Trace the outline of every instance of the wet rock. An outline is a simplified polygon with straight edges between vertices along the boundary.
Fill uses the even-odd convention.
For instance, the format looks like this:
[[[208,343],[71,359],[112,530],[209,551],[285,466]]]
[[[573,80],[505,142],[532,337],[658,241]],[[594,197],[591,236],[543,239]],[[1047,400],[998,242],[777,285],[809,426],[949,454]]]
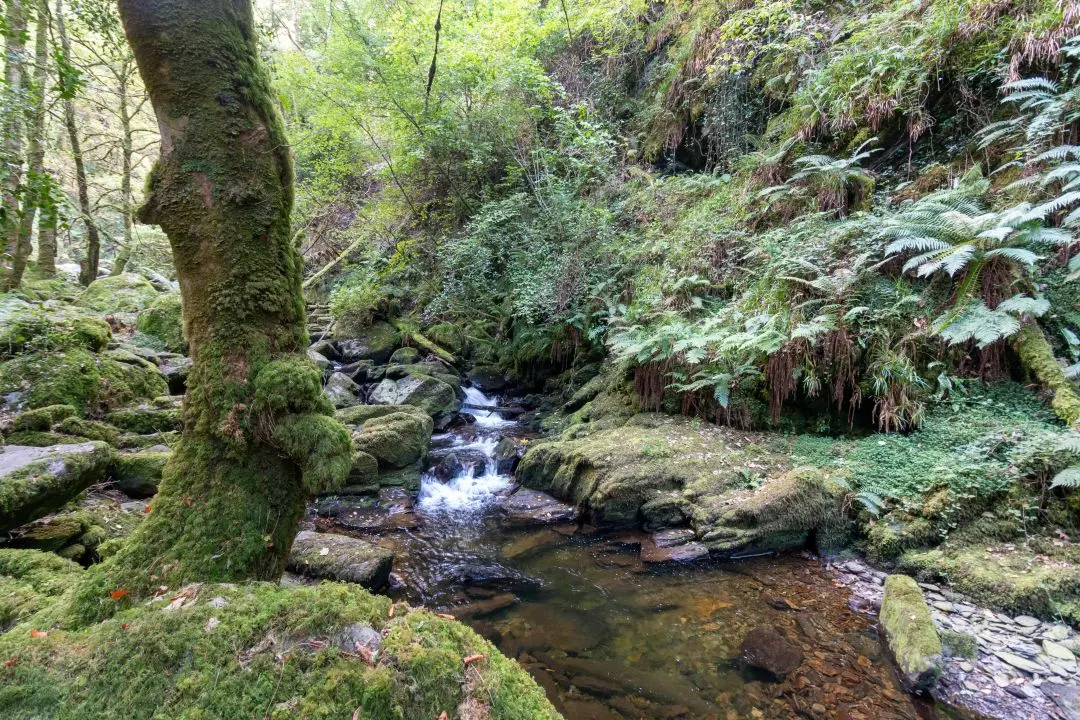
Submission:
[[[419,419],[413,413],[397,412],[385,416],[367,420],[359,431],[352,433],[357,450],[364,452],[376,459],[380,471],[403,469],[422,459],[426,453],[431,434],[431,422],[429,418]]]
[[[76,444],[56,445],[46,447],[0,446],[0,531],[12,529],[55,511],[91,485],[104,481],[111,458],[111,448],[103,442],[88,442]]]
[[[471,384],[480,390],[485,393],[498,392],[506,388],[508,384],[506,376],[500,369],[495,366],[487,365],[477,365],[466,375]]]
[[[912,578],[902,575],[890,575],[885,582],[879,621],[884,641],[898,668],[902,682],[909,691],[919,691],[931,688],[941,673],[943,662],[941,642],[929,610],[918,584]]]
[[[346,627],[331,637],[331,641],[340,649],[345,652],[352,653],[362,652],[373,653],[381,647],[383,639],[381,634],[368,625],[356,623]]]
[[[594,677],[618,684],[623,688],[622,695],[642,697],[659,704],[675,706],[680,705],[687,707],[693,714],[704,717],[716,716],[716,708],[700,697],[699,690],[683,677],[659,672],[648,672],[635,670],[619,662],[572,657],[556,658],[540,653],[549,667],[566,674],[573,680],[582,675]]]
[[[709,550],[704,544],[696,542],[689,542],[679,545],[663,547],[657,546],[652,540],[647,540],[641,545],[640,559],[646,563],[683,562],[691,562],[709,556]]]
[[[760,627],[751,631],[743,641],[741,648],[741,658],[748,666],[767,671],[780,681],[800,666],[804,658],[802,650],[771,628]]]
[[[500,593],[489,598],[476,600],[466,605],[452,608],[450,613],[459,619],[483,617],[495,614],[518,603],[517,597],[510,593]]]
[[[341,358],[332,342],[328,340],[321,340],[312,344],[309,349],[312,352],[324,357],[333,362],[340,361]]]
[[[336,409],[351,407],[360,404],[360,387],[346,375],[340,372],[334,372],[324,385],[324,391]]]
[[[308,358],[321,370],[325,371],[330,367],[331,361],[325,356],[311,349],[308,349],[307,354]]]
[[[465,466],[455,453],[450,453],[441,459],[439,463],[432,469],[432,474],[441,482],[446,482],[451,479],[460,475],[465,471]]]
[[[359,584],[371,590],[377,590],[385,586],[388,580],[393,560],[392,552],[355,538],[327,533],[304,531],[297,535],[287,564],[291,571],[311,577]]]
[[[577,516],[577,510],[570,505],[561,502],[543,492],[523,488],[516,491],[505,500],[502,507],[505,513],[511,522],[519,525],[542,524],[557,524],[575,520]]]
[[[419,352],[416,348],[410,347],[404,347],[394,351],[389,360],[390,364],[405,365],[416,363],[419,359]]]
[[[496,462],[496,473],[503,475],[508,475],[512,474],[520,458],[519,449],[518,445],[512,438],[504,437],[499,442],[494,449],[493,456]]]
[[[693,540],[697,536],[692,528],[677,528],[653,533],[651,538],[653,543],[659,548],[666,548],[685,544]]]
[[[534,554],[558,545],[562,540],[562,536],[546,528],[523,534],[516,537],[511,541],[503,546],[501,551],[503,556],[511,560]]]
[[[574,678],[573,683],[578,690],[600,697],[608,697],[622,693],[623,689],[619,684],[600,678],[587,675],[580,675]]]

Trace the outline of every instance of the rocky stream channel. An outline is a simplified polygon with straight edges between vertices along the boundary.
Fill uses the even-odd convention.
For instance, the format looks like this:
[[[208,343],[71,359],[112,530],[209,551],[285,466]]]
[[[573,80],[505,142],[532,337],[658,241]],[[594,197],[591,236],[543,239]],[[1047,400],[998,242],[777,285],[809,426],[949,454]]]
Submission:
[[[529,671],[568,720],[707,718],[1080,718],[1076,687],[1078,638],[1072,628],[980,609],[948,589],[924,585],[936,626],[947,638],[943,674],[930,694],[908,694],[878,635],[877,617],[885,574],[853,559],[831,562],[805,552],[715,562],[688,527],[653,532],[597,527],[560,499],[516,485],[513,470],[525,447],[539,439],[497,408],[516,407],[515,398],[483,393],[465,377],[452,412],[440,414],[422,465],[380,476],[379,483],[320,498],[311,507],[285,582],[311,582],[320,577],[349,579],[466,622]],[[407,397],[420,374],[397,371],[399,379],[353,388],[340,377],[343,371],[377,380],[369,367],[327,360],[328,390],[337,402],[424,403]]]

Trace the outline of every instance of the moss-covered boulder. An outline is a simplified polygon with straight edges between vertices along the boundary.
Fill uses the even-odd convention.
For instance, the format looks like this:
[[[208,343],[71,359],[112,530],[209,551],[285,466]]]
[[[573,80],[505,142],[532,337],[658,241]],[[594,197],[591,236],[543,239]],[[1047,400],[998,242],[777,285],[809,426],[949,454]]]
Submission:
[[[377,322],[352,337],[336,340],[335,349],[338,356],[343,362],[349,363],[362,360],[371,360],[377,365],[387,363],[394,352],[401,345],[401,335],[393,326],[385,322]]]
[[[165,293],[154,299],[146,309],[139,312],[137,323],[138,331],[159,340],[165,349],[171,352],[180,353],[186,352],[187,346],[183,336],[183,326],[181,301],[179,293]]]
[[[403,347],[394,351],[389,360],[390,364],[405,365],[412,364],[418,362],[419,358],[419,352],[416,348],[410,347]]]
[[[120,432],[114,427],[104,422],[75,417],[68,417],[56,424],[54,428],[57,432],[70,436],[84,438],[90,440],[99,440],[115,446],[119,443]]]
[[[156,494],[165,466],[172,454],[170,450],[151,448],[134,453],[125,453],[117,455],[113,472],[113,476],[117,489],[132,498],[149,498]]]
[[[9,297],[0,300],[0,359],[36,350],[56,350],[74,347],[96,352],[104,349],[112,337],[110,325],[100,318],[91,316],[69,306],[55,305],[34,305]]]
[[[353,457],[353,463],[345,486],[334,491],[335,494],[363,494],[370,492],[377,491],[379,470],[378,462],[375,457],[366,452],[356,451]]]
[[[82,568],[75,563],[52,553],[30,550],[0,548],[0,633],[5,632],[9,627],[39,611],[69,588],[82,572]]]
[[[157,397],[168,392],[167,382],[157,369],[140,361],[126,362],[80,348],[72,348],[57,352],[39,351],[22,355],[0,365],[0,395],[6,396],[8,405],[18,409],[28,408],[33,409],[54,405],[71,405],[82,415],[102,413],[135,401]]]
[[[112,455],[111,447],[101,442],[88,442],[79,444],[62,445],[40,448],[8,445],[0,448],[0,531],[8,530],[28,523],[61,507],[91,485],[104,480]]]
[[[461,410],[461,402],[452,386],[436,378],[423,375],[415,375],[398,380],[386,379],[379,383],[371,393],[370,399],[373,404],[400,405],[412,405],[420,408],[433,417],[441,417]]]
[[[191,586],[162,593],[159,600],[126,608],[126,596],[113,600],[121,610],[111,619],[79,629],[30,633],[49,625],[49,609],[0,637],[0,657],[13,660],[0,669],[3,686],[17,692],[0,692],[0,717],[18,720],[57,718],[150,718],[163,716],[190,718],[417,718],[488,718],[492,720],[555,720],[559,717],[528,673],[465,625],[398,604],[392,613],[390,599],[374,596],[358,586],[334,583],[288,588],[265,584]]]
[[[302,575],[323,580],[333,580],[358,584],[370,590],[378,590],[384,587],[388,582],[394,556],[392,552],[362,540],[337,534],[302,531],[297,535],[289,556],[288,570]]]
[[[135,273],[123,273],[119,275],[100,278],[91,283],[83,292],[77,302],[81,306],[103,313],[134,313],[146,309],[160,294],[147,279]]]
[[[368,420],[358,432],[354,432],[353,437],[357,450],[376,458],[380,472],[405,468],[422,459],[426,453],[430,443],[431,431],[431,419],[422,420],[412,413],[399,412]]]
[[[141,435],[178,431],[182,428],[181,407],[180,402],[173,400],[167,395],[158,400],[116,410],[107,414],[105,419],[110,424],[124,431]]]
[[[11,431],[15,432],[22,431],[48,431],[56,424],[77,414],[76,408],[70,405],[52,405],[26,411],[16,416],[11,425]]]
[[[916,581],[905,575],[890,575],[885,581],[879,621],[883,639],[898,668],[901,680],[909,691],[923,691],[932,687],[940,675],[943,665],[943,648],[928,606]]]
[[[352,426],[359,426],[370,420],[397,413],[403,413],[413,415],[429,428],[430,433],[433,429],[433,424],[429,415],[420,408],[409,405],[360,405],[335,411],[335,418],[344,424]]]

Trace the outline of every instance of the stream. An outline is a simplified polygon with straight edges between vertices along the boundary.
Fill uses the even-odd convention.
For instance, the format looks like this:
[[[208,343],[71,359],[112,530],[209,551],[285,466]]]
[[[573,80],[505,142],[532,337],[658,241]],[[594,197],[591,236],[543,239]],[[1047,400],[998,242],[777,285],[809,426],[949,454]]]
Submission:
[[[493,451],[501,438],[529,439],[515,422],[476,408],[497,406],[500,399],[469,388],[466,402],[476,421],[435,437],[419,492],[384,487],[378,499],[355,498],[355,507],[322,521],[323,529],[360,537],[396,552],[390,595],[462,619],[530,672],[567,720],[750,718],[935,718],[935,708],[918,705],[901,688],[879,645],[873,619],[848,607],[849,595],[818,559],[796,554],[726,563],[710,562],[646,564],[639,555],[644,532],[603,532],[568,520],[543,525],[503,511],[506,499],[516,487],[510,474],[501,473]],[[741,644],[751,629],[770,627],[803,651],[803,662],[782,680],[740,665]],[[451,453],[461,462],[454,475],[441,482],[434,469]]]

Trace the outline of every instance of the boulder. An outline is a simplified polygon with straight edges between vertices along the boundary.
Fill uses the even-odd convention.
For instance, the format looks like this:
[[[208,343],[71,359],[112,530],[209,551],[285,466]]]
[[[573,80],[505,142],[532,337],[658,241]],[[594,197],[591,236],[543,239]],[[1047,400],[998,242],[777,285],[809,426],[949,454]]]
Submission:
[[[358,336],[345,339],[340,339],[335,343],[337,354],[341,361],[347,363],[363,360],[371,360],[377,365],[386,364],[394,352],[399,347],[401,340],[400,333],[387,322],[375,322]]]
[[[10,626],[43,608],[53,599],[63,594],[78,580],[83,570],[78,564],[51,553],[27,549],[0,549],[0,633],[6,631]]]
[[[79,348],[70,348],[55,352],[36,352],[24,354],[0,365],[0,396],[6,396],[7,404],[14,409],[37,408],[60,404],[73,406],[79,414],[92,414],[105,412],[132,402],[156,397],[168,393],[167,383],[156,367],[147,367],[140,358],[127,362]]]
[[[508,382],[505,374],[498,367],[491,365],[477,365],[466,375],[471,384],[480,390],[485,393],[494,392],[498,392],[506,388]]]
[[[91,283],[83,292],[77,301],[78,305],[103,313],[134,313],[145,310],[160,294],[147,279],[135,273],[123,273],[119,275],[100,278]]]
[[[802,664],[804,657],[802,649],[785,638],[772,628],[760,627],[751,631],[744,640],[741,647],[741,659],[748,666],[766,671],[778,680],[782,680]]]
[[[133,498],[148,498],[155,495],[162,478],[163,469],[172,455],[171,449],[154,447],[135,453],[117,455],[113,475],[118,490]]]
[[[112,337],[111,328],[105,320],[65,307],[38,307],[9,296],[0,300],[0,358],[10,357],[33,350],[43,345],[52,350],[71,348],[79,348],[95,352],[105,349]]]
[[[320,370],[325,371],[330,367],[331,362],[327,357],[311,349],[306,352],[308,357]]]
[[[153,300],[147,308],[139,313],[136,325],[139,332],[157,339],[167,351],[177,353],[184,353],[187,349],[187,344],[183,335],[183,324],[180,294],[171,292],[161,295]]]
[[[324,387],[324,391],[329,397],[335,408],[342,408],[354,406],[360,404],[360,387],[346,375],[336,371],[330,377]]]
[[[143,403],[139,405],[124,408],[111,412],[106,415],[107,422],[125,431],[142,435],[180,430],[182,426],[181,407],[179,402],[169,400],[170,396],[165,396],[161,401],[153,403]]]
[[[390,364],[406,365],[416,363],[419,359],[419,352],[416,348],[410,347],[404,347],[394,351],[389,360]]]
[[[520,458],[519,447],[515,441],[509,437],[504,437],[498,443],[494,449],[493,456],[496,462],[496,472],[501,475],[508,475],[512,474]]]
[[[450,453],[442,458],[436,466],[431,471],[435,478],[444,483],[462,474],[466,469],[464,465],[456,454]]]
[[[91,485],[104,481],[113,451],[104,442],[87,442],[40,448],[8,445],[0,448],[0,531],[10,530],[57,510]]]
[[[513,524],[521,525],[554,524],[570,522],[576,520],[578,513],[574,507],[560,501],[543,492],[521,488],[508,497],[503,504],[503,510]]]
[[[115,446],[119,441],[120,433],[115,427],[103,422],[74,417],[68,417],[56,424],[54,430],[65,435],[82,438],[89,440],[100,440]]]
[[[378,477],[379,471],[377,459],[370,454],[362,451],[357,451],[353,457],[353,463],[344,488],[337,490],[337,494],[356,494],[359,489],[364,488],[375,490],[378,486]],[[344,492],[346,488],[352,488],[351,492]]]
[[[52,405],[23,412],[17,415],[12,422],[10,428],[12,432],[25,431],[49,431],[56,424],[68,418],[76,415],[76,409],[70,405]]]
[[[161,363],[160,369],[168,384],[170,395],[182,395],[186,392],[187,380],[193,366],[193,361],[189,358],[182,356],[165,357]]]
[[[425,417],[426,423],[411,413],[398,412],[366,421],[358,432],[354,432],[353,437],[357,449],[375,458],[380,471],[393,470],[405,468],[422,459],[427,451],[431,435],[431,420]]]
[[[461,409],[461,403],[452,387],[439,379],[427,376],[412,376],[397,380],[385,379],[373,389],[369,400],[374,404],[395,405],[411,405],[421,408],[434,418],[454,413]]]
[[[296,537],[289,557],[288,568],[293,572],[315,578],[355,583],[371,590],[380,590],[388,581],[394,556],[392,552],[359,539],[336,534],[302,531]]]
[[[409,405],[360,405],[342,409],[335,412],[335,418],[347,426],[360,426],[370,420],[400,413],[408,414],[414,417],[426,427],[429,434],[433,431],[433,424],[429,415],[419,408]]]
[[[916,581],[907,575],[890,575],[885,580],[879,620],[883,640],[898,668],[901,680],[906,689],[913,692],[927,690],[935,684],[943,668],[943,647],[928,606]]]

